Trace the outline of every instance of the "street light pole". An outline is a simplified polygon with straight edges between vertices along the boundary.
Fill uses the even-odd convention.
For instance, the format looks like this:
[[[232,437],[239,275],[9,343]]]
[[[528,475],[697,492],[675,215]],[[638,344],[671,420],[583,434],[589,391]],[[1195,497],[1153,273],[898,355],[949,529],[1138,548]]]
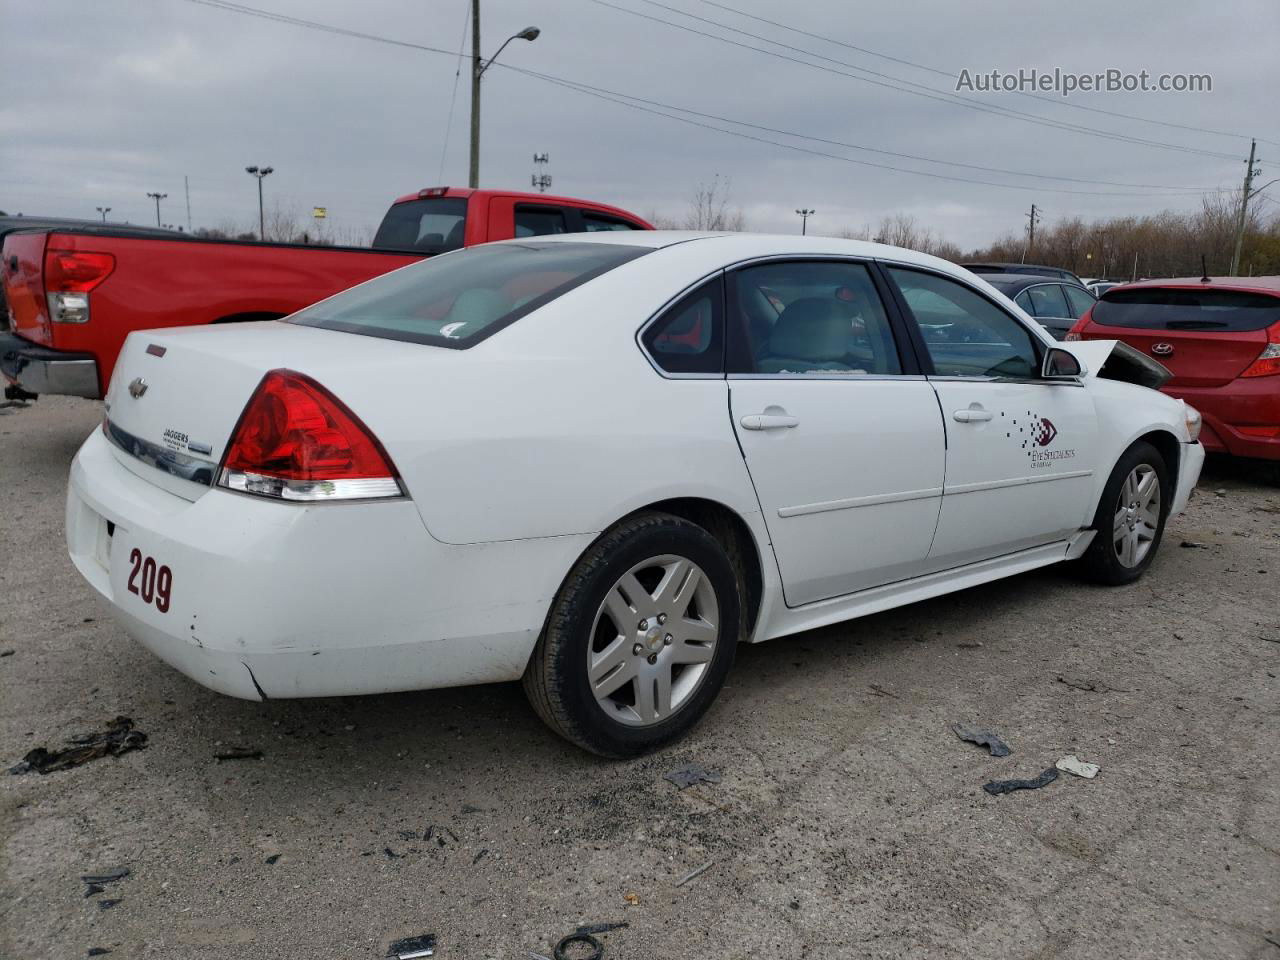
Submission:
[[[474,189],[479,187],[480,139],[480,100],[481,78],[486,69],[493,64],[507,44],[516,38],[532,42],[540,35],[540,29],[536,27],[529,27],[510,37],[499,47],[497,52],[487,61],[481,60],[480,33],[480,19],[479,0],[471,0],[472,27],[471,112],[470,143],[469,186]]]
[[[106,214],[110,212],[113,209],[110,207],[103,207],[99,206],[95,208],[101,215],[103,224],[106,222]]]
[[[259,166],[246,166],[245,171],[257,179],[259,204],[260,224],[260,240],[265,242],[265,226],[263,196],[263,187],[262,182],[265,177],[273,173],[274,168],[269,166],[257,167]]]
[[[155,200],[156,208],[156,213],[157,227],[161,227],[160,205],[160,201],[168,196],[167,193],[152,192],[148,192],[147,196]]]
[[[802,208],[797,210],[794,212],[802,217],[802,236],[807,235],[807,219],[816,212],[814,209],[808,208]]]

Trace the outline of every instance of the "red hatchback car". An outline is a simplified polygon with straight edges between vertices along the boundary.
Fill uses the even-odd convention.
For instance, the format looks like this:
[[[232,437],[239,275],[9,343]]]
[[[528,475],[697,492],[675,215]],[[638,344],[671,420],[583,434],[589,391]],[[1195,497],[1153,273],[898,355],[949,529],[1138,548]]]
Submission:
[[[1118,339],[1161,362],[1173,374],[1161,391],[1184,400],[1203,413],[1200,441],[1208,451],[1273,461],[1275,476],[1280,479],[1280,276],[1251,278],[1231,277],[1154,280],[1128,284],[1109,290],[1075,325],[1065,339]]]

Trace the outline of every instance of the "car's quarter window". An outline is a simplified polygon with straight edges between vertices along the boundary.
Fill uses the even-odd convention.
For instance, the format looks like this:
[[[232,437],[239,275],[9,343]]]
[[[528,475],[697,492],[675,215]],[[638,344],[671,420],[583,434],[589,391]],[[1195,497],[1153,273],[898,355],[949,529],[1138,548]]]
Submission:
[[[516,238],[567,233],[568,229],[564,211],[559,207],[528,204],[516,205],[514,214],[515,234]]]
[[[1068,307],[1060,284],[1039,284],[1031,287],[1026,291],[1033,307],[1033,316],[1049,318],[1063,318],[1069,316]]]
[[[722,373],[724,369],[724,332],[723,279],[718,276],[681,299],[645,328],[641,340],[653,361],[664,371],[671,373]]]
[[[1028,293],[1025,289],[1014,298],[1014,302],[1021,308],[1030,315],[1035,316],[1035,309]]]
[[[1093,307],[1096,302],[1095,298],[1085,290],[1070,284],[1064,284],[1062,288],[1067,298],[1070,308],[1069,318],[1080,319],[1089,310]]]
[[[895,283],[919,327],[936,376],[949,377],[983,377],[1030,378],[1038,375],[1039,357],[1033,336],[1022,324],[991,301],[963,283],[933,273],[890,266],[887,271]]]
[[[287,322],[371,336],[465,349],[591,279],[650,252],[646,249],[617,243],[533,242],[481,245],[418,263],[360,285],[289,316]]]
[[[582,211],[583,229],[587,232],[610,231],[624,231],[641,229],[639,226],[618,218],[603,214],[596,213],[584,210]]]
[[[868,267],[856,261],[772,261],[739,269],[729,274],[729,300],[734,329],[742,338],[745,349],[735,350],[730,364],[732,372],[811,377],[887,375],[902,374],[902,367],[890,323]]]
[[[431,197],[394,204],[388,211],[373,240],[373,248],[412,250],[433,254],[459,249],[463,246],[468,201],[464,198],[452,197]]]

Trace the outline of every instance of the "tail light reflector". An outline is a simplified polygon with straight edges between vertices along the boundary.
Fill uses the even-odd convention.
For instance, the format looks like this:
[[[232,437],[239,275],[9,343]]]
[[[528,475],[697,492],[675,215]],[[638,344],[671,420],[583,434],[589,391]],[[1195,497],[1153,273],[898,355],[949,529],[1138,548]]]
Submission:
[[[1256,377],[1280,374],[1280,323],[1268,328],[1268,342],[1260,354],[1240,376],[1245,377]]]
[[[235,491],[290,501],[325,501],[401,497],[405,495],[397,472],[385,450],[361,420],[329,391],[307,376],[284,369],[269,371],[253,394],[233,432],[219,472],[218,485]]]

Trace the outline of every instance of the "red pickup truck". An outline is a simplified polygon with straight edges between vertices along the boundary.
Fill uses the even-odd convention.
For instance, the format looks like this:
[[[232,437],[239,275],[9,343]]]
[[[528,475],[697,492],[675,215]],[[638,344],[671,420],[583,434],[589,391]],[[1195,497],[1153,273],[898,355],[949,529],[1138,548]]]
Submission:
[[[621,209],[582,200],[538,194],[437,187],[399,198],[388,210],[369,248],[215,240],[112,225],[15,232],[5,237],[0,262],[11,330],[0,332],[0,367],[7,399],[30,399],[43,392],[100,399],[105,394],[117,355],[128,333],[140,329],[278,318],[370,278],[432,255],[493,240],[568,232],[652,229],[643,219]]]

